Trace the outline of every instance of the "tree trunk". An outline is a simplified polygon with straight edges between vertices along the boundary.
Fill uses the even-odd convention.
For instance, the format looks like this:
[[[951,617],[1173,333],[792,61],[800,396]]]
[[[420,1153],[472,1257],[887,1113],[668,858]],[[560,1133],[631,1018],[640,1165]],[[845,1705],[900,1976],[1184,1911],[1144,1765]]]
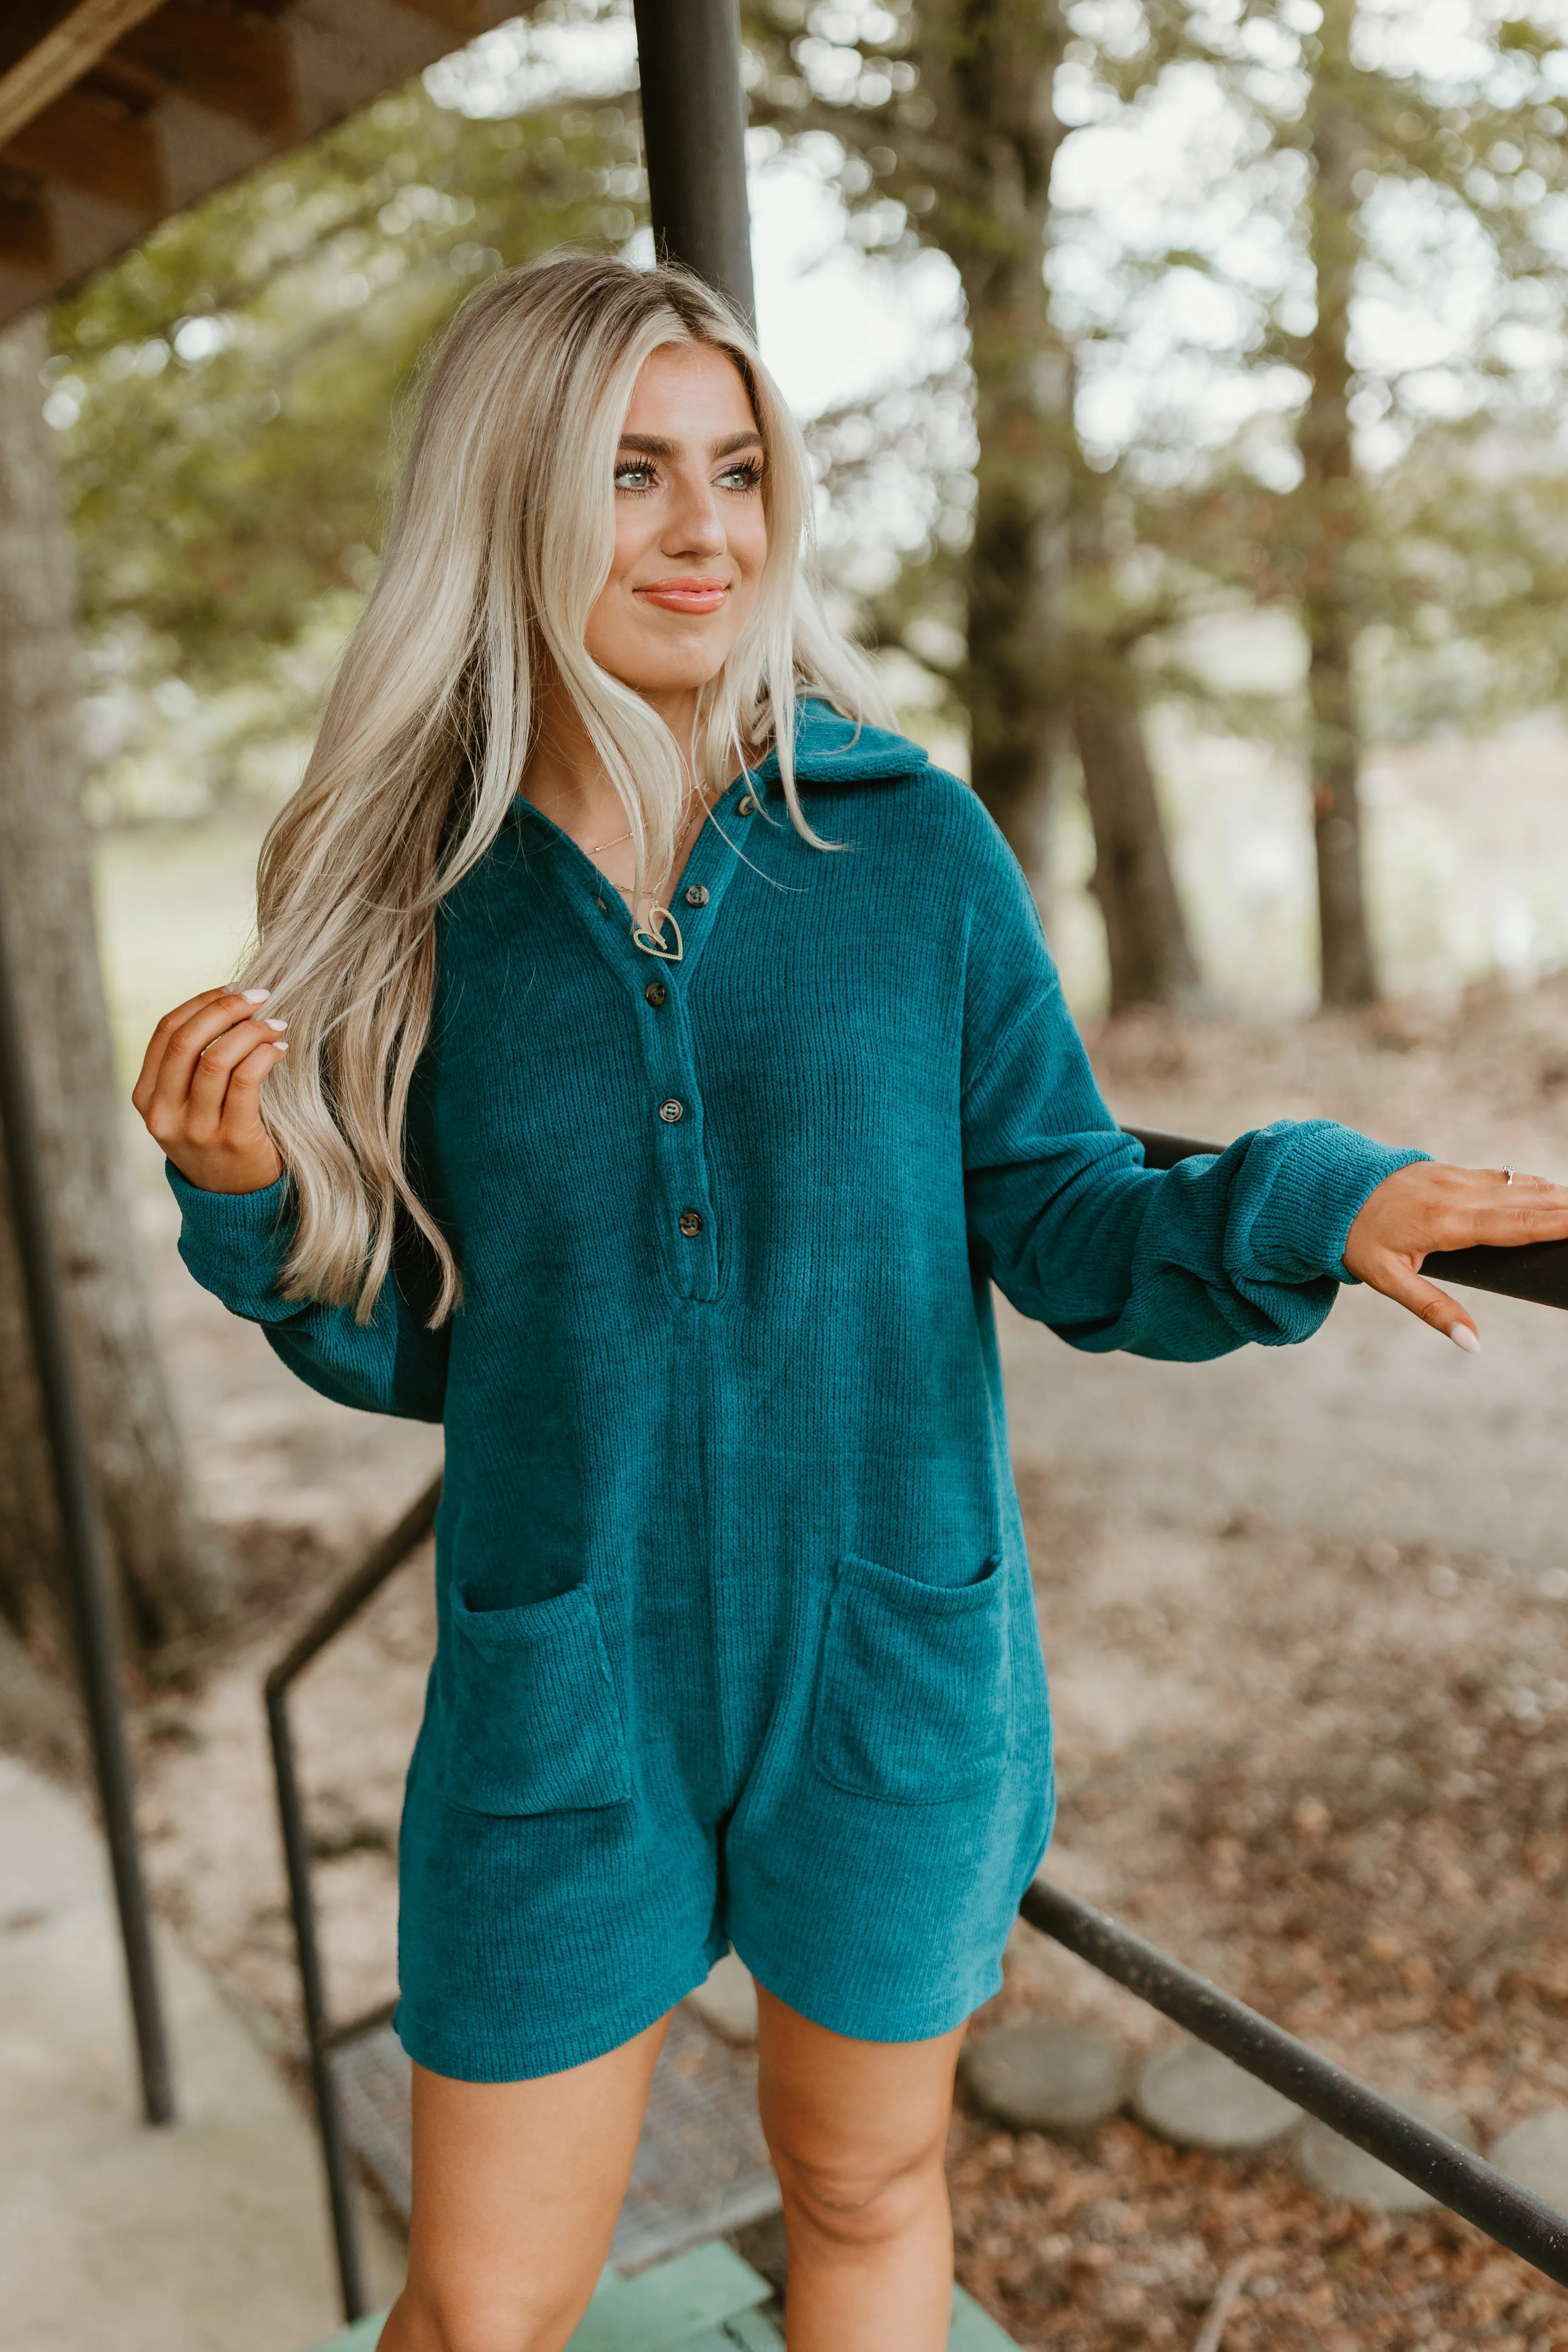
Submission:
[[[1308,398],[1298,435],[1303,474],[1297,502],[1303,520],[1303,624],[1308,642],[1309,745],[1318,877],[1322,1003],[1326,1008],[1355,1007],[1374,1001],[1379,992],[1363,893],[1359,782],[1361,749],[1352,662],[1359,627],[1353,560],[1363,523],[1348,410],[1352,366],[1348,350],[1351,306],[1362,247],[1355,186],[1360,142],[1350,100],[1350,37],[1355,0],[1326,0],[1305,121],[1315,173],[1310,205],[1310,245],[1316,282],[1316,320],[1307,342]]]
[[[1076,518],[1089,474],[1077,436],[1073,362],[1053,329],[1045,271],[1052,167],[1064,131],[1052,108],[1053,81],[1069,32],[1054,0],[931,0],[921,11],[918,51],[922,80],[957,166],[922,228],[955,262],[963,286],[976,389],[976,505],[965,580],[967,641],[964,688],[971,723],[973,782],[1032,877],[1041,873],[1053,752],[1069,730],[1078,730],[1097,849],[1097,890],[1106,919],[1113,1009],[1189,998],[1196,980],[1134,701],[1126,691],[1120,651],[1082,636],[1067,616],[1077,596]]]
[[[30,1072],[93,1452],[121,1576],[126,1639],[142,1649],[204,1621],[216,1602],[216,1575],[192,1520],[174,1429],[140,1283],[118,1155],[118,1099],[98,961],[77,740],[72,552],[51,439],[42,418],[39,370],[48,352],[45,322],[35,314],[0,335],[0,901],[30,1055]],[[0,1606],[18,1629],[60,1646],[58,1538],[7,1187],[0,1191]]]
[[[996,442],[1006,444],[1005,401],[987,381],[985,325],[970,309],[981,429],[973,530],[963,573],[966,652],[961,681],[970,723],[972,782],[1033,882],[1044,888],[1054,748],[1062,734],[1062,666],[1050,609],[1049,498],[1044,467],[1034,483],[1018,479],[1026,470],[997,457]]]
[[[1069,641],[1070,707],[1096,850],[1091,885],[1105,921],[1112,1015],[1143,1005],[1176,1009],[1193,1004],[1200,992],[1199,972],[1187,933],[1129,664],[1124,655],[1080,625]],[[1080,612],[1114,611],[1100,478],[1080,462],[1076,471],[1072,526],[1074,604]]]
[[[1091,883],[1106,924],[1110,982],[1110,1008],[1112,1015],[1141,1005],[1182,1006],[1198,994],[1198,972],[1186,935],[1146,749],[1135,706],[1090,669],[1074,685],[1073,717],[1096,847],[1096,865]]]
[[[1051,108],[1051,87],[1067,34],[1057,5],[1024,0],[928,0],[921,16],[921,72],[942,132],[959,152],[958,181],[942,186],[925,232],[953,258],[964,289],[975,390],[978,452],[973,532],[964,568],[967,647],[963,685],[971,724],[972,781],[1032,877],[1042,876],[1053,751],[1064,730],[1064,667],[1055,614],[1065,539],[1072,437],[1070,368],[1052,334],[1043,268],[1052,163],[1063,132]]]

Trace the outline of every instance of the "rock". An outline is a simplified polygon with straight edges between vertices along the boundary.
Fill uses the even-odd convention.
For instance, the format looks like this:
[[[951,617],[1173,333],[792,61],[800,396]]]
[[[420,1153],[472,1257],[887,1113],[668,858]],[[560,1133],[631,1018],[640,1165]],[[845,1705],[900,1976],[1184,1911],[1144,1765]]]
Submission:
[[[1302,2135],[1296,2152],[1300,2169],[1310,2183],[1331,2196],[1352,2202],[1367,2210],[1397,2215],[1427,2210],[1436,2201],[1427,2191],[1410,2182],[1322,2124],[1313,2122]],[[1416,2093],[1390,2094],[1401,2108],[1470,2149],[1477,2146],[1474,2131],[1464,2115]]]
[[[1300,2110],[1288,2099],[1205,2043],[1193,2040],[1155,2053],[1141,2069],[1134,2092],[1133,2109],[1150,2130],[1175,2145],[1217,2152],[1240,2153],[1260,2148],[1285,2135],[1300,2119]]]
[[[1127,2069],[1122,2053],[1113,2043],[1081,2027],[1059,2021],[1031,2020],[995,2027],[979,2036],[964,2053],[964,2076],[974,2099],[995,2119],[1016,2129],[1034,2129],[1069,2135],[1090,2131],[1117,2111],[1125,2095]]]
[[[1552,2106],[1531,2115],[1503,2133],[1490,2151],[1490,2163],[1514,2181],[1560,2210],[1568,2212],[1568,2107]]]
[[[734,1952],[729,1952],[715,1964],[704,1984],[688,1996],[688,2001],[710,2029],[727,2042],[738,2044],[753,2044],[757,2037],[757,2001],[754,1979]]]

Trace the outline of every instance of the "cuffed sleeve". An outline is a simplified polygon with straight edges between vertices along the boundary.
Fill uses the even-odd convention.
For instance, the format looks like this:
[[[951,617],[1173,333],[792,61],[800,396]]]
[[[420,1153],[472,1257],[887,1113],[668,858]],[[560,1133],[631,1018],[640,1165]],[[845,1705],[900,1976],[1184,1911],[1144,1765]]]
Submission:
[[[1347,1273],[1342,1255],[1351,1223],[1367,1196],[1394,1171],[1427,1154],[1384,1146],[1329,1119],[1275,1123],[1163,1172],[1144,1169],[1141,1146],[1119,1130],[1099,1092],[1020,877],[975,936],[976,1037],[963,1091],[966,1206],[972,1235],[996,1285],[1016,1307],[1080,1349],[1181,1360],[1205,1360],[1247,1344],[1286,1345],[1309,1338],[1322,1323]]]
[[[420,1317],[422,1284],[405,1247],[395,1251],[394,1265],[367,1323],[357,1323],[353,1308],[286,1299],[279,1290],[292,1236],[289,1191],[285,1179],[258,1192],[222,1194],[195,1187],[166,1161],[166,1175],[182,1212],[181,1255],[195,1278],[236,1315],[258,1324],[273,1350],[307,1384],[336,1402],[391,1415],[439,1423],[444,1416],[449,1326],[432,1332]]]

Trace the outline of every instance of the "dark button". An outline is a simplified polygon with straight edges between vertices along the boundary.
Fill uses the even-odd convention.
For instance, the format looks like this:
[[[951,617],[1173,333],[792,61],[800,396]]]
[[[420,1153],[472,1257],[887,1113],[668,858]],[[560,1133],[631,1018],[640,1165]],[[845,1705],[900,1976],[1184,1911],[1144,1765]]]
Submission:
[[[672,1124],[680,1120],[684,1114],[684,1105],[679,1099],[670,1098],[660,1103],[658,1107],[658,1115],[663,1121]]]
[[[699,1213],[689,1209],[680,1213],[678,1219],[679,1229],[683,1237],[693,1238],[700,1234],[703,1222]]]
[[[656,1008],[661,1007],[667,1003],[668,990],[665,983],[658,980],[647,982],[644,992],[646,1000]]]
[[[743,817],[751,815],[756,810],[758,803],[754,795],[748,793],[737,803],[737,814]]]
[[[710,894],[707,887],[699,884],[695,884],[688,887],[684,894],[685,901],[689,907],[697,908],[706,905],[709,901]]]

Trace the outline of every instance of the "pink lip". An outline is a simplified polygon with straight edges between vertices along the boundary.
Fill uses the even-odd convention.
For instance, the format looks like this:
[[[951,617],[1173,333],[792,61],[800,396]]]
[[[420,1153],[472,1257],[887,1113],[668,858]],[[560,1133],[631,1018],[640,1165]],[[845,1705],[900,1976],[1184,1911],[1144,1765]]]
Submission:
[[[644,585],[634,592],[640,597],[670,611],[689,614],[706,614],[715,612],[722,606],[730,592],[727,583],[710,578],[690,575],[678,575]]]

